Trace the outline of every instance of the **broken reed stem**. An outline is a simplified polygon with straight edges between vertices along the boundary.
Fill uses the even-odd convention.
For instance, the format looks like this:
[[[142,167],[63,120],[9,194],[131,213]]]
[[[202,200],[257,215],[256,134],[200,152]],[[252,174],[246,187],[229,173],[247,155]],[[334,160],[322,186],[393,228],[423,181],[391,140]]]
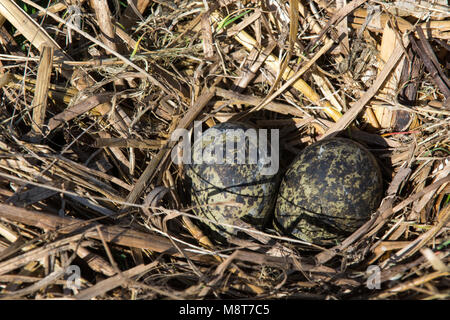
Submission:
[[[56,49],[59,49],[54,53],[58,56],[62,58],[66,58],[62,53],[58,44],[54,40],[53,38],[49,36],[47,32],[42,28],[21,9],[18,4],[11,0],[2,0],[0,3],[0,15],[4,16],[8,22],[12,24],[23,36],[31,42],[34,47],[36,47],[41,53],[44,46],[52,46]],[[47,11],[42,8],[42,11]]]
[[[36,86],[34,98],[31,105],[32,111],[32,131],[34,135],[42,137],[43,133],[43,127],[45,119],[45,115],[47,106],[48,93],[52,68],[53,55],[54,51],[53,47],[46,45],[42,47],[41,58],[39,64],[37,75]]]

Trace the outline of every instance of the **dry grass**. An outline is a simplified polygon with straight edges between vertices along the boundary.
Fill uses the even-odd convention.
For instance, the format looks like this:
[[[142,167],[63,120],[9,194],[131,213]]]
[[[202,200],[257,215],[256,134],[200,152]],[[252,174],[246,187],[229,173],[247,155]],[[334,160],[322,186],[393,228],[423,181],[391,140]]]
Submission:
[[[319,299],[449,299],[450,156],[449,141],[450,89],[450,11],[446,1],[398,1],[254,0],[250,1],[134,0],[135,8],[115,1],[71,1],[22,1],[3,0],[0,4],[0,88],[0,299],[161,299],[282,298],[291,297]],[[315,141],[338,134],[360,141],[372,151],[381,164],[385,183],[385,198],[371,220],[334,248],[324,248],[276,234],[271,226],[259,232],[244,224],[237,226],[250,235],[245,239],[231,239],[229,244],[213,243],[197,225],[183,186],[183,168],[172,163],[170,156],[175,145],[169,135],[178,128],[191,128],[195,119],[209,126],[236,118],[260,127],[281,129],[282,167],[286,167],[297,152]],[[77,288],[67,288],[68,266],[78,266],[82,276]],[[377,275],[368,272],[370,265],[380,271]],[[379,276],[380,288],[370,287]]]

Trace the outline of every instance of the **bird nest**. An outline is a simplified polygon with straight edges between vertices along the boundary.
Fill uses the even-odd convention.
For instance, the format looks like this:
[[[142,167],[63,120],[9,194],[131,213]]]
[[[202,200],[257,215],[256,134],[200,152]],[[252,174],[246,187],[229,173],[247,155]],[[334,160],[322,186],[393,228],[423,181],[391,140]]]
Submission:
[[[53,299],[265,299],[292,298],[323,299],[449,299],[450,152],[449,147],[450,82],[450,16],[447,1],[325,1],[270,0],[170,1],[21,1],[3,0],[0,4],[0,132],[0,298]],[[246,237],[233,236],[225,242],[215,242],[194,213],[184,182],[184,168],[173,160],[180,150],[172,134],[179,129],[192,130],[196,121],[205,128],[236,119],[258,128],[278,129],[280,134],[280,170],[284,170],[299,152],[314,142],[336,136],[348,137],[366,146],[379,161],[384,181],[383,201],[365,224],[334,246],[323,247],[278,233],[269,222],[263,230],[240,221],[236,225]]]

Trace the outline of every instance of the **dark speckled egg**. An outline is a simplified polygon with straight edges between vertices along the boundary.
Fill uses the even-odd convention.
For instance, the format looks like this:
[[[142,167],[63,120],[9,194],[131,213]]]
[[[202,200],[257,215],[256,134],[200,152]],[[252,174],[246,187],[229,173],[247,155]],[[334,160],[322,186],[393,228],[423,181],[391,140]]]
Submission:
[[[275,227],[284,234],[291,235],[302,240],[324,246],[337,244],[367,221],[379,205],[382,197],[382,176],[378,165],[373,155],[360,144],[346,138],[335,138],[321,141],[305,148],[295,159],[288,169],[281,183],[275,209]]]
[[[221,123],[207,130],[201,135],[201,139],[194,140],[192,151],[192,164],[185,164],[186,181],[188,189],[191,193],[191,199],[194,213],[201,218],[203,223],[218,239],[223,240],[232,235],[237,235],[239,230],[227,225],[235,225],[240,220],[250,224],[258,229],[265,224],[273,208],[277,192],[277,173],[269,174],[262,169],[267,168],[268,164],[263,152],[259,153],[257,141],[259,137],[259,131],[247,125],[240,123]],[[245,150],[245,158],[240,158],[243,154]]]

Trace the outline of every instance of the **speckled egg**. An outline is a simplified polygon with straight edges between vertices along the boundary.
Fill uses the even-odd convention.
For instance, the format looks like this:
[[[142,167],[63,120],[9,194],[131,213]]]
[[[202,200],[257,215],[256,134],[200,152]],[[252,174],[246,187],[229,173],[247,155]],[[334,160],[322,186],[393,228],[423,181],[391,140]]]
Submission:
[[[262,169],[268,166],[268,159],[264,158],[264,153],[258,154],[257,159],[251,160],[250,154],[255,155],[255,150],[259,151],[258,146],[254,137],[258,137],[258,130],[244,124],[227,122],[219,124],[208,129],[201,135],[201,139],[194,140],[192,151],[192,163],[185,165],[186,182],[191,194],[191,199],[194,213],[202,219],[200,224],[207,228],[215,238],[224,241],[231,235],[237,235],[239,230],[228,225],[236,225],[239,219],[257,228],[261,228],[267,221],[269,215],[273,209],[277,192],[277,174],[268,174]],[[238,157],[245,151],[245,161]]]
[[[373,155],[359,143],[343,138],[334,138],[318,142],[305,148],[295,159],[286,172],[281,184],[275,208],[275,227],[284,234],[293,236],[302,240],[324,246],[337,244],[367,221],[379,205],[382,197],[382,178],[380,169]]]

